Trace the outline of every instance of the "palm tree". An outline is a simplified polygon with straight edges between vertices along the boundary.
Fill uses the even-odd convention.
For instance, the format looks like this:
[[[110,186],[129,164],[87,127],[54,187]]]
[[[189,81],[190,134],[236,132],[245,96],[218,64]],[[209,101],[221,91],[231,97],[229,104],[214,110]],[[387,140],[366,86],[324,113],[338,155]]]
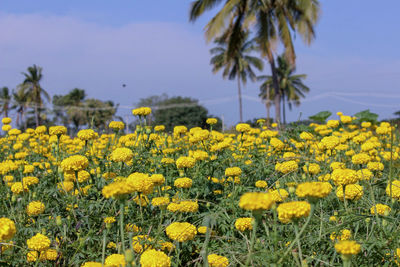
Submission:
[[[261,54],[268,60],[271,70],[273,83],[272,84],[275,93],[274,100],[276,121],[280,123],[280,102],[281,98],[279,84],[275,64],[275,58],[274,53],[278,43],[282,43],[285,50],[285,56],[293,66],[295,62],[295,54],[292,35],[297,32],[307,44],[310,44],[315,36],[314,27],[319,15],[319,0],[253,0],[226,0],[222,8],[209,22],[205,27],[206,35],[206,39],[209,41],[218,37],[227,27],[226,22],[237,24],[246,29],[255,29],[255,33]],[[194,21],[203,14],[224,1],[220,0],[196,0],[192,2],[190,13],[190,20]]]
[[[216,47],[211,49],[210,52],[213,56],[210,61],[213,66],[213,73],[223,70],[222,74],[224,79],[227,78],[231,80],[237,79],[238,92],[239,108],[240,122],[243,122],[243,114],[242,101],[241,84],[245,85],[248,77],[253,81],[256,81],[256,76],[253,70],[253,67],[261,71],[263,67],[262,60],[250,54],[256,50],[254,44],[254,40],[248,40],[249,34],[248,32],[240,33],[241,38],[239,42],[235,42],[236,47],[229,47],[230,38],[234,36],[227,33],[220,38],[215,40]]]
[[[284,56],[279,56],[277,61],[278,61],[277,73],[280,90],[282,104],[283,118],[285,125],[286,123],[286,119],[285,102],[287,102],[290,110],[292,109],[292,105],[299,106],[300,104],[300,99],[305,97],[305,93],[307,93],[311,90],[302,82],[308,75],[302,74],[294,75],[295,67],[291,66]],[[264,81],[260,88],[260,93],[259,95],[265,102],[270,103],[271,99],[275,99],[275,91],[271,90],[273,83],[273,76],[264,75],[259,77],[258,76],[258,80]],[[267,113],[269,113],[268,108],[268,103],[267,106]]]
[[[24,81],[23,81],[22,85],[26,90],[28,97],[28,102],[32,103],[34,107],[35,119],[36,126],[40,126],[40,113],[43,106],[43,101],[42,96],[44,96],[48,102],[50,101],[50,97],[46,91],[41,87],[40,82],[43,77],[42,72],[42,68],[38,66],[34,65],[27,69],[29,73],[22,73],[25,77]]]
[[[0,91],[0,99],[1,107],[0,114],[4,114],[6,118],[7,116],[8,118],[9,111],[11,107],[10,106],[11,97],[10,92],[8,88],[9,87],[3,87]]]
[[[16,92],[14,90],[12,94],[13,96],[13,100],[14,104],[12,107],[12,109],[16,109],[17,113],[17,117],[16,122],[17,126],[20,126],[20,120],[22,123],[24,115],[27,108],[28,99],[28,95],[26,92],[25,88],[22,86],[20,86]]]

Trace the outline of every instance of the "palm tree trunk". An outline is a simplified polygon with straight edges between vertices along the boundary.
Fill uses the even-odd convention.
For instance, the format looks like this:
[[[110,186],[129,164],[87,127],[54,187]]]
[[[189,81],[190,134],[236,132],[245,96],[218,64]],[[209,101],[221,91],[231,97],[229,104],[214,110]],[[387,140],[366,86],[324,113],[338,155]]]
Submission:
[[[39,125],[39,113],[38,108],[36,103],[35,108],[35,115],[36,127],[40,126]]]
[[[270,125],[270,105],[271,107],[270,98],[270,87],[268,83],[267,85],[267,98],[266,102],[267,116],[267,127],[271,126]]]
[[[243,122],[243,118],[242,103],[242,97],[241,90],[240,81],[240,77],[238,74],[238,81],[237,79],[238,87],[238,92],[239,108],[240,122]]]
[[[286,123],[286,116],[285,101],[285,95],[286,94],[282,93],[282,105],[283,115],[282,113],[283,117],[283,121],[285,125]]]
[[[274,102],[275,108],[275,119],[279,127],[281,120],[281,111],[280,102],[281,98],[279,82],[278,81],[278,77],[276,71],[275,63],[272,51],[269,50],[267,54],[268,60],[270,64],[272,76],[274,90],[275,92]]]

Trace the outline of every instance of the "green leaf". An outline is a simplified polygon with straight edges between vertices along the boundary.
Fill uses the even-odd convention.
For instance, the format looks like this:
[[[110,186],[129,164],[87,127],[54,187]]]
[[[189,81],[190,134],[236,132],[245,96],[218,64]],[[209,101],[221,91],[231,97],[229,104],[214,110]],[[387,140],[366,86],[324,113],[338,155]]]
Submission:
[[[378,114],[370,112],[370,110],[368,109],[363,111],[362,111],[355,114],[354,115],[357,119],[352,122],[358,123],[365,122],[377,123],[378,115]]]
[[[325,123],[327,118],[331,116],[333,114],[329,111],[322,111],[314,115],[309,117],[310,120],[313,120],[321,123]]]

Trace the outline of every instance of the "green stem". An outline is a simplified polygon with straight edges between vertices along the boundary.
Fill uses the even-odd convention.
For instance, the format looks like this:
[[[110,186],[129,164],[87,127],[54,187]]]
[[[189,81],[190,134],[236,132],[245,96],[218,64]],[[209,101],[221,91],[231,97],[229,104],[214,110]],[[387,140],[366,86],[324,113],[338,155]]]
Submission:
[[[123,223],[124,219],[124,203],[123,200],[120,204],[120,226],[121,240],[123,252],[125,252],[124,235],[124,221]]]
[[[246,260],[245,266],[250,266],[251,261],[252,257],[254,244],[255,240],[256,234],[258,223],[258,219],[256,218],[254,218],[253,225],[253,229],[251,239],[250,245],[249,252],[248,256]]]
[[[294,225],[294,226],[297,242],[299,254],[300,263],[302,264],[303,263],[302,254],[300,239],[298,226],[297,221]]]
[[[102,266],[104,266],[105,259],[105,255],[106,241],[107,230],[105,229],[103,233],[103,237],[102,250]]]
[[[306,222],[300,230],[299,234],[296,236],[295,240],[291,243],[287,249],[284,254],[278,262],[278,264],[280,264],[290,251],[294,245],[296,242],[297,244],[297,239],[299,239],[304,231],[308,225],[314,213],[315,209],[315,204],[311,204],[311,209],[310,214],[306,221]]]

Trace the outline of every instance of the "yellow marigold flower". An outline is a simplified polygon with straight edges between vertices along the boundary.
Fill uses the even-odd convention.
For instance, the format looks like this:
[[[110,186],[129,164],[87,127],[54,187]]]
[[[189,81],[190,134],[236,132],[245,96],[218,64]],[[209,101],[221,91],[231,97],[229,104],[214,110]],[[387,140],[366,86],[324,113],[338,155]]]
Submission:
[[[341,115],[340,117],[340,121],[345,124],[351,123],[352,122],[352,118],[351,116]]]
[[[274,189],[276,190],[271,190],[267,193],[272,196],[273,200],[276,202],[283,202],[289,195],[288,191],[284,189]]]
[[[170,158],[162,158],[161,161],[161,163],[167,164],[171,164],[175,163],[175,160]]]
[[[352,156],[352,163],[355,164],[366,164],[371,160],[370,156],[366,153],[358,153],[360,154],[356,154]]]
[[[390,207],[384,204],[377,204],[372,207],[371,207],[370,211],[372,215],[375,215],[376,213],[382,216],[386,216],[390,214],[391,209]]]
[[[207,227],[205,226],[201,226],[197,228],[198,233],[202,234],[206,234],[207,230]]]
[[[280,163],[278,162],[275,166],[275,170],[280,172],[284,174],[286,174],[292,172],[297,171],[298,167],[298,165],[296,161],[292,160],[288,161],[287,161]]]
[[[13,128],[15,129],[10,129],[8,132],[9,135],[11,136],[15,136],[21,134],[21,131],[18,129],[17,129]],[[2,126],[5,127],[5,126],[6,125]]]
[[[29,190],[28,186],[25,184],[20,183],[22,182],[16,182],[14,183],[13,183],[11,187],[11,191],[15,194],[19,194],[23,192],[28,192]]]
[[[319,181],[325,182],[330,180],[331,179],[331,175],[330,174],[326,174],[324,175],[320,175],[318,178]]]
[[[340,241],[349,240],[351,237],[351,231],[348,229],[345,229],[341,230],[341,231],[340,235],[337,235],[336,232],[334,232],[330,235],[330,239],[333,241]]]
[[[321,141],[323,148],[328,149],[330,150],[335,148],[340,143],[340,139],[338,137],[334,136],[327,136],[329,137],[324,137]]]
[[[210,267],[226,267],[229,265],[229,261],[226,257],[215,254],[209,254],[207,257],[208,262]]]
[[[148,205],[149,201],[147,196],[142,194],[140,196],[136,196],[133,200],[136,204],[140,206],[145,207]]]
[[[127,163],[129,161],[133,158],[133,152],[131,149],[123,147],[124,148],[116,148],[111,154],[111,160],[115,162],[123,162]]]
[[[146,195],[151,193],[153,190],[154,185],[151,178],[150,179],[149,175],[143,173],[135,172],[128,176],[127,180],[126,178],[126,183],[131,186],[134,191],[142,193]]]
[[[125,225],[125,229],[127,232],[131,232],[136,233],[140,231],[141,230],[137,225],[130,223],[129,223]]]
[[[337,120],[328,120],[326,124],[327,126],[331,128],[335,128],[339,126],[339,121]]]
[[[5,124],[10,124],[12,121],[12,119],[8,117],[4,117],[3,119],[2,117],[2,123]]]
[[[139,107],[141,108],[134,109],[132,110],[132,114],[136,116],[145,116],[149,115],[152,111],[150,107]]]
[[[171,252],[175,249],[175,245],[173,243],[169,242],[162,242],[161,245],[161,249],[165,251]]]
[[[57,260],[58,254],[57,250],[53,249],[48,249],[44,252],[46,260],[53,261]]]
[[[336,216],[330,216],[329,221],[332,222],[336,222],[337,220]]]
[[[121,254],[113,254],[109,256],[105,259],[105,266],[110,267],[123,267],[126,265],[125,256]]]
[[[209,158],[209,156],[207,152],[205,151],[199,150],[195,150],[197,151],[191,151],[189,152],[189,156],[192,157],[197,161],[205,160]]]
[[[123,130],[125,128],[125,124],[123,122],[119,121],[111,121],[109,124],[109,128],[113,129],[114,130]]]
[[[315,163],[311,163],[307,166],[308,165],[303,166],[303,171],[306,173],[314,174],[318,174],[320,172],[320,168],[319,164]]]
[[[284,148],[284,144],[280,139],[273,137],[275,138],[271,138],[270,143],[273,148],[277,150],[282,150]]]
[[[288,223],[292,221],[293,220],[298,219],[309,216],[311,208],[311,206],[308,202],[304,201],[291,201],[293,202],[288,202],[280,204],[277,208],[278,216],[279,220],[283,223]]]
[[[115,217],[107,217],[104,219],[104,223],[109,224],[116,222],[116,221]]]
[[[167,267],[171,266],[171,257],[168,257],[164,252],[155,250],[153,249],[149,249],[144,252],[143,253],[140,258],[140,263],[142,267]]]
[[[174,202],[169,204],[167,207],[167,210],[173,212],[197,212],[199,207],[198,203],[195,201],[182,201],[178,203],[176,203]]]
[[[208,118],[206,121],[207,124],[212,125],[216,124],[218,120],[215,118]]]
[[[39,179],[37,177],[31,176],[26,176],[28,177],[24,177],[22,183],[27,186],[29,186],[34,185],[39,183]]]
[[[81,267],[101,267],[103,266],[102,263],[94,262],[86,262],[82,264]]]
[[[128,184],[127,184],[125,180],[123,181],[114,182],[108,185],[104,186],[103,190],[102,188],[102,193],[105,198],[111,198],[109,197],[117,198],[133,192],[134,191],[132,187]]]
[[[262,192],[249,192],[242,195],[239,202],[239,207],[246,210],[255,211],[267,210],[271,208],[275,202],[273,196],[270,194]]]
[[[366,128],[372,127],[370,126],[372,125],[371,122],[362,122],[361,125],[361,127]]]
[[[359,178],[359,180],[370,180],[370,179],[373,175],[373,173],[368,169],[362,169],[357,171],[357,175]]]
[[[336,169],[332,172],[331,176],[331,180],[333,180],[336,185],[346,185],[353,184],[359,181],[359,176],[358,176],[356,171],[351,169]]]
[[[393,183],[387,185],[386,189],[386,193],[387,195],[393,197],[391,198],[395,198],[399,199],[400,197],[400,180],[395,180],[391,182]]]
[[[29,203],[26,209],[27,214],[30,216],[36,216],[42,214],[44,212],[45,206],[42,202],[38,201],[33,201]]]
[[[327,196],[331,192],[332,188],[331,184],[327,182],[306,182],[298,185],[296,190],[296,194],[298,197],[315,198],[323,198]]]
[[[179,157],[176,161],[176,165],[178,169],[185,168],[191,168],[195,166],[196,160],[194,158],[190,157]]]
[[[244,217],[246,218],[240,218],[236,219],[235,224],[235,228],[240,231],[243,232],[247,230],[252,230],[253,228],[252,224],[254,219],[249,217]]]
[[[241,132],[239,133],[249,132],[251,129],[250,125],[245,123],[240,123],[236,125],[236,131]]]
[[[40,233],[37,233],[36,235],[31,238],[27,240],[27,244],[29,249],[39,251],[43,251],[48,249],[51,243],[50,239],[46,236]]]
[[[85,130],[81,130],[77,133],[77,137],[83,141],[87,141],[95,139],[97,137],[97,133],[94,130],[90,129],[83,129]]]
[[[15,235],[16,231],[16,229],[14,221],[10,220],[9,218],[3,217],[1,218],[0,219],[0,242],[4,242],[10,239]]]
[[[384,164],[380,162],[368,162],[367,166],[368,170],[375,171],[383,171],[384,167]]]
[[[150,176],[151,181],[153,182],[154,186],[158,186],[164,184],[165,182],[165,177],[161,174],[154,174]]]
[[[266,188],[268,185],[266,181],[262,180],[258,180],[257,182],[256,180],[255,186],[258,188]]]
[[[238,167],[229,167],[231,168],[226,168],[225,171],[225,176],[229,176],[231,177],[236,176],[240,176],[242,174],[242,170]]]
[[[185,222],[175,222],[166,227],[166,233],[169,238],[175,241],[181,242],[185,242],[194,239],[197,233],[196,227],[193,225],[189,223]]]
[[[165,126],[163,125],[158,125],[154,127],[154,129],[156,132],[160,132],[165,130]]]
[[[37,251],[29,251],[26,255],[27,259],[27,262],[36,262],[38,258],[38,254],[39,255]]]
[[[192,187],[192,183],[193,183],[192,179],[185,177],[181,178],[179,178],[174,181],[174,186],[178,188],[188,188]]]
[[[181,135],[186,133],[187,131],[187,127],[185,126],[179,125],[181,126],[175,126],[173,132],[174,136],[179,137]]]
[[[7,132],[9,132],[12,128],[12,126],[10,125],[3,125],[2,127],[2,131]]]
[[[152,242],[152,238],[146,235],[137,235],[132,238],[132,242],[133,250],[137,253],[141,253],[145,250],[152,248],[150,244]]]
[[[88,159],[84,156],[80,155],[73,155],[75,156],[71,156],[65,159],[61,162],[61,167],[63,171],[79,171],[84,169],[88,167],[89,163]]]
[[[303,132],[299,135],[301,139],[306,140],[312,140],[314,137],[311,133],[307,132]]]
[[[337,252],[345,256],[349,256],[358,254],[361,250],[361,246],[355,241],[347,240],[343,240],[345,241],[341,241],[335,244],[335,248]]]
[[[47,127],[43,125],[41,126],[36,127],[35,132],[35,133],[40,135],[41,134],[45,134],[47,130]]]
[[[356,200],[360,199],[363,195],[363,187],[357,184],[350,184],[345,186],[345,198],[348,200]],[[339,186],[336,191],[336,195],[339,199],[343,201],[343,186]]]
[[[74,183],[69,181],[65,181],[61,183],[59,183],[57,184],[57,188],[58,188],[60,192],[64,192],[64,191],[68,193],[69,192],[74,189]]]
[[[55,135],[59,136],[67,133],[67,128],[64,126],[51,126],[49,129],[49,134],[51,135]]]
[[[116,249],[116,243],[114,242],[110,242],[107,244],[107,248],[114,249]]]
[[[167,197],[157,197],[152,199],[151,204],[154,206],[167,206],[170,202],[169,198]]]

